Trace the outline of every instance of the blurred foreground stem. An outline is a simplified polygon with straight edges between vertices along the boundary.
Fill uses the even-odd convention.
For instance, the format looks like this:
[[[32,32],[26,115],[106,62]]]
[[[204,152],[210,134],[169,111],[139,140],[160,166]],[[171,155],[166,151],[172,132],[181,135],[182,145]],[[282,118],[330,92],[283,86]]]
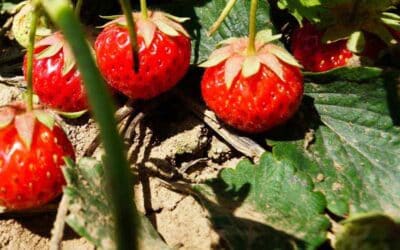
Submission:
[[[89,101],[92,113],[100,128],[100,137],[103,143],[105,151],[105,156],[104,160],[106,180],[109,186],[109,202],[113,206],[116,230],[115,234],[117,245],[117,249],[137,249],[137,239],[138,217],[136,209],[133,203],[133,189],[130,171],[122,141],[116,129],[116,122],[114,116],[115,109],[110,95],[107,90],[104,82],[96,65],[87,42],[84,36],[83,29],[72,9],[69,0],[41,0],[46,11],[54,22],[60,27],[74,54],[77,62],[78,68],[83,78]]]

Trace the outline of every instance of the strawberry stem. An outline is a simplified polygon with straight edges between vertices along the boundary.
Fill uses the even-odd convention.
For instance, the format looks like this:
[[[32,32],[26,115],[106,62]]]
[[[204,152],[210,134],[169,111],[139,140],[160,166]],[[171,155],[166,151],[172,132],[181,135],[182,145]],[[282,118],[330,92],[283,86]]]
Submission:
[[[143,19],[147,19],[148,17],[147,4],[146,0],[140,0],[140,6],[141,12]]]
[[[30,26],[29,37],[29,42],[27,50],[27,83],[26,100],[27,110],[32,112],[33,106],[33,55],[35,43],[36,33],[39,17],[38,9],[34,1],[32,1],[33,7],[32,18]]]
[[[255,47],[256,27],[256,14],[257,10],[258,0],[251,0],[250,14],[249,17],[249,35],[247,51],[247,55],[250,55],[248,56],[254,55],[256,51]]]
[[[74,10],[77,17],[79,18],[81,10],[82,4],[83,4],[83,0],[77,0],[75,7],[75,10]]]
[[[226,5],[218,18],[210,28],[208,32],[209,37],[210,36],[214,34],[217,29],[218,31],[218,29],[222,23],[229,14],[237,0],[229,0],[229,1]]]
[[[139,60],[137,40],[137,36],[135,26],[135,22],[132,13],[132,9],[129,0],[120,0],[120,4],[126,19],[129,36],[132,49],[132,53],[133,67],[134,72],[138,72],[139,70]]]

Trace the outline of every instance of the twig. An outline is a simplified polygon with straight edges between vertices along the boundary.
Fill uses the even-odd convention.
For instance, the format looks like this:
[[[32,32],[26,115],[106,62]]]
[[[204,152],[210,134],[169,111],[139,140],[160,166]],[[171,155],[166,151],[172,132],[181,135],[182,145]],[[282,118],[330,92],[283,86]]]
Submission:
[[[208,160],[208,158],[198,158],[200,159],[196,159],[189,162],[187,162],[184,164],[182,164],[182,167],[177,170],[180,174],[185,175],[188,171],[189,169],[195,166],[200,163],[206,163]]]
[[[64,194],[59,205],[55,221],[54,220],[53,228],[51,232],[50,246],[49,250],[57,250],[61,249],[61,242],[63,237],[65,224],[65,219],[67,215],[68,209],[68,197]]]
[[[126,117],[134,111],[134,106],[133,108],[134,102],[135,101],[130,100],[126,102],[125,105],[120,108],[116,111],[115,115],[117,122],[119,122],[126,118]]]
[[[208,110],[202,105],[198,103],[187,97],[177,90],[175,93],[179,99],[180,99],[185,103],[185,107],[189,109],[198,117],[225,140],[229,144],[238,151],[242,153],[246,156],[251,158],[257,161],[260,157],[266,150],[250,138],[236,134],[230,131],[223,126],[218,120],[215,115],[212,111]]]
[[[125,133],[124,135],[124,139],[128,140],[132,140],[135,134],[135,130],[138,124],[144,119],[145,115],[145,113],[141,112],[139,112],[132,120],[127,128]]]
[[[129,116],[135,109],[133,108],[133,104],[134,102],[130,100],[123,106],[116,111],[115,115],[117,123],[119,123]],[[99,145],[100,145],[100,141],[99,134],[97,134],[87,148],[84,153],[84,156],[91,156]]]
[[[193,190],[191,185],[187,183],[183,182],[168,182],[164,180],[157,177],[163,187],[175,192],[185,195],[191,195],[195,197],[198,197],[198,193],[197,193]]]

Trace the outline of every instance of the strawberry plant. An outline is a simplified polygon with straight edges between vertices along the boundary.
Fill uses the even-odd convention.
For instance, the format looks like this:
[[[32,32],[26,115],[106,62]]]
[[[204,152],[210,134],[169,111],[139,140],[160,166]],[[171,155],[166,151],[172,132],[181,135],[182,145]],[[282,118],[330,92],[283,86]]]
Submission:
[[[23,53],[0,59],[0,138],[0,207],[0,231],[7,235],[14,222],[6,221],[15,216],[40,219],[51,211],[57,213],[50,243],[50,249],[59,249],[68,242],[63,238],[65,223],[91,246],[104,249],[398,249],[400,226],[400,103],[398,58],[400,22],[398,1],[326,0],[283,0],[257,1],[216,0],[210,1],[181,0],[137,2],[122,0],[115,4],[105,1],[32,0],[24,3],[1,1],[0,21],[4,22],[0,32],[4,55],[16,50]],[[30,244],[14,246],[0,240],[0,246],[19,249],[32,248]],[[21,70],[8,67],[6,63],[17,64]],[[6,100],[6,93],[19,93]]]

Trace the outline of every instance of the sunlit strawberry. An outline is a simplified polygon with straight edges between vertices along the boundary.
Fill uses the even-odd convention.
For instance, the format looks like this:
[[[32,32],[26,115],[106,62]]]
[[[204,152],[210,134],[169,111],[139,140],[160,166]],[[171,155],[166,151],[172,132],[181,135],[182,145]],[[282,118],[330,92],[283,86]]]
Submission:
[[[134,72],[134,64],[132,56],[132,48],[124,16],[105,25],[104,29],[98,36],[95,44],[96,56],[98,65],[105,79],[112,87],[133,99],[147,99],[152,98],[172,88],[185,74],[189,67],[191,51],[191,45],[189,36],[180,23],[186,20],[185,18],[179,18],[159,11],[149,12],[147,19],[139,13],[133,13],[136,24],[139,63],[138,72]]]
[[[303,78],[299,69],[300,65],[296,61],[286,50],[270,42],[281,36],[273,36],[269,31],[263,31],[258,34],[254,53],[248,53],[248,38],[232,38],[222,42],[221,47],[212,53],[207,61],[200,66],[206,67],[201,84],[203,98],[209,108],[214,111],[219,118],[228,124],[240,130],[251,133],[262,132],[281,124],[288,120],[296,111],[301,103],[303,92]]]
[[[0,207],[9,210],[15,210],[26,209],[40,206],[48,202],[58,196],[62,192],[62,187],[65,183],[61,169],[64,164],[64,157],[69,157],[74,159],[74,151],[70,142],[62,129],[49,114],[42,110],[27,111],[23,104],[11,104],[0,108]]]
[[[80,73],[77,68],[73,55],[61,33],[55,33],[37,42],[34,50],[33,71],[33,89],[40,99],[41,103],[51,108],[66,112],[75,112],[84,110],[88,108],[86,93]],[[27,62],[25,57],[23,68],[24,74],[27,75]]]

